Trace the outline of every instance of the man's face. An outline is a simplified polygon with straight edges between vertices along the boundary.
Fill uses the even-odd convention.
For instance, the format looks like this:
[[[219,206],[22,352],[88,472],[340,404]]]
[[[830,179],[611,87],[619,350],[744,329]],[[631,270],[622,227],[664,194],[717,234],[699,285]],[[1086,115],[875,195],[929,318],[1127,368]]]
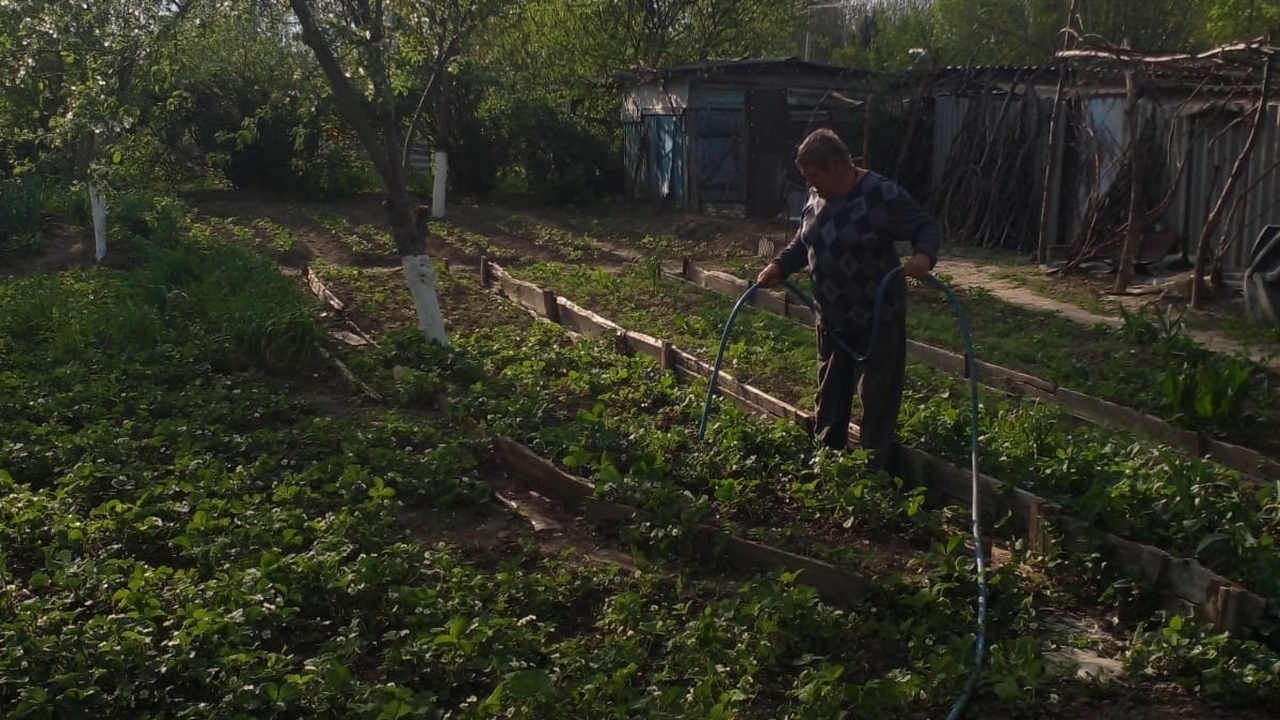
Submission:
[[[815,191],[823,200],[831,200],[840,196],[845,192],[845,169],[840,162],[829,162],[824,165],[803,165],[799,166],[800,171],[806,182],[807,186]]]

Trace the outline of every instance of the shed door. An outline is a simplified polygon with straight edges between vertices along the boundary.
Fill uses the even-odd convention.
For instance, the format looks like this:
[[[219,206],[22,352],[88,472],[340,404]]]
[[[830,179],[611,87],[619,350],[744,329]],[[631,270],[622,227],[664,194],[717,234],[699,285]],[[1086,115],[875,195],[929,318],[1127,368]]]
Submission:
[[[682,117],[668,115],[645,115],[643,132],[649,143],[647,178],[652,184],[650,188],[651,196],[660,199],[673,201],[677,207],[684,207],[685,184],[684,173],[685,147]]]
[[[750,97],[750,154],[748,178],[749,183],[747,215],[773,218],[784,211],[785,181],[791,149],[789,141],[789,121],[786,92],[782,89],[759,88],[752,90]]]
[[[746,204],[746,124],[743,109],[700,108],[693,113],[695,125],[698,193],[698,201],[704,203],[727,203]]]

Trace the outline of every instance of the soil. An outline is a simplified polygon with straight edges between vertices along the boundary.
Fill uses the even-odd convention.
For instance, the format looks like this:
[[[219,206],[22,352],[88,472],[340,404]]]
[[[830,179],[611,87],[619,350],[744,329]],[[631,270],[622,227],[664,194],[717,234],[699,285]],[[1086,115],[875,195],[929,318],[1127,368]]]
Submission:
[[[91,267],[94,263],[95,244],[93,231],[70,227],[59,226],[50,229],[46,234],[44,248],[39,254],[23,255],[0,253],[0,275],[18,276],[39,272],[60,272],[76,268]]]

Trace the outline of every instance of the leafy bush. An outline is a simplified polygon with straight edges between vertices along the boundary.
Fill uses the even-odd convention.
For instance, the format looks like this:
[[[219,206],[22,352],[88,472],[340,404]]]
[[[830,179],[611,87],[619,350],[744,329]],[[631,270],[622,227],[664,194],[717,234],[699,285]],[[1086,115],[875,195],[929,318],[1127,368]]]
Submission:
[[[466,68],[459,75],[455,103],[454,150],[458,158],[456,168],[458,187],[467,192],[487,193],[497,190],[503,179],[517,178],[523,191],[543,201],[558,203],[582,202],[617,194],[622,191],[621,153],[617,128],[597,124],[588,116],[567,110],[542,93],[510,88],[501,83],[486,84],[480,69]]]
[[[1243,410],[1250,393],[1250,383],[1258,367],[1245,358],[1210,355],[1197,364],[1184,363],[1182,367],[1167,369],[1160,380],[1160,386],[1165,392],[1165,407],[1175,421],[1179,421],[1193,427],[1226,430],[1248,427],[1253,419]]]
[[[1240,702],[1267,701],[1280,696],[1280,654],[1254,641],[1237,639],[1180,615],[1169,615],[1160,627],[1137,633],[1125,659],[1129,670],[1175,681],[1185,688],[1211,697]]]
[[[0,178],[0,252],[24,253],[39,249],[44,241],[46,195],[40,180],[24,177]]]

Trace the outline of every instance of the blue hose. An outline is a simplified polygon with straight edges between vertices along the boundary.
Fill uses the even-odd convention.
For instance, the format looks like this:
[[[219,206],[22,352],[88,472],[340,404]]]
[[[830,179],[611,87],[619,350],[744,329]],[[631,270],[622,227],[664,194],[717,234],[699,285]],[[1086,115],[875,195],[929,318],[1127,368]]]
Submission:
[[[985,660],[988,599],[988,590],[980,527],[979,438],[979,400],[972,338],[967,317],[958,298],[951,288],[932,274],[927,279],[944,294],[952,306],[964,344],[965,374],[969,382],[971,427],[970,438],[972,484],[971,493],[972,538],[975,544],[975,563],[978,589],[977,602],[977,634],[974,647],[974,668],[962,692],[953,704],[946,720],[958,720],[963,716],[972,695],[977,686]],[[725,324],[697,434],[699,441],[704,439],[723,358],[736,316],[760,287],[753,282],[736,302]],[[866,351],[860,354],[852,350],[833,332],[831,336],[839,350],[848,354],[857,362],[865,362],[873,352],[880,325],[879,321],[885,293],[891,281],[903,268],[899,265],[883,278],[877,289],[873,314],[873,327]],[[813,311],[816,321],[820,316],[815,303],[792,283],[784,280],[782,285]]]

